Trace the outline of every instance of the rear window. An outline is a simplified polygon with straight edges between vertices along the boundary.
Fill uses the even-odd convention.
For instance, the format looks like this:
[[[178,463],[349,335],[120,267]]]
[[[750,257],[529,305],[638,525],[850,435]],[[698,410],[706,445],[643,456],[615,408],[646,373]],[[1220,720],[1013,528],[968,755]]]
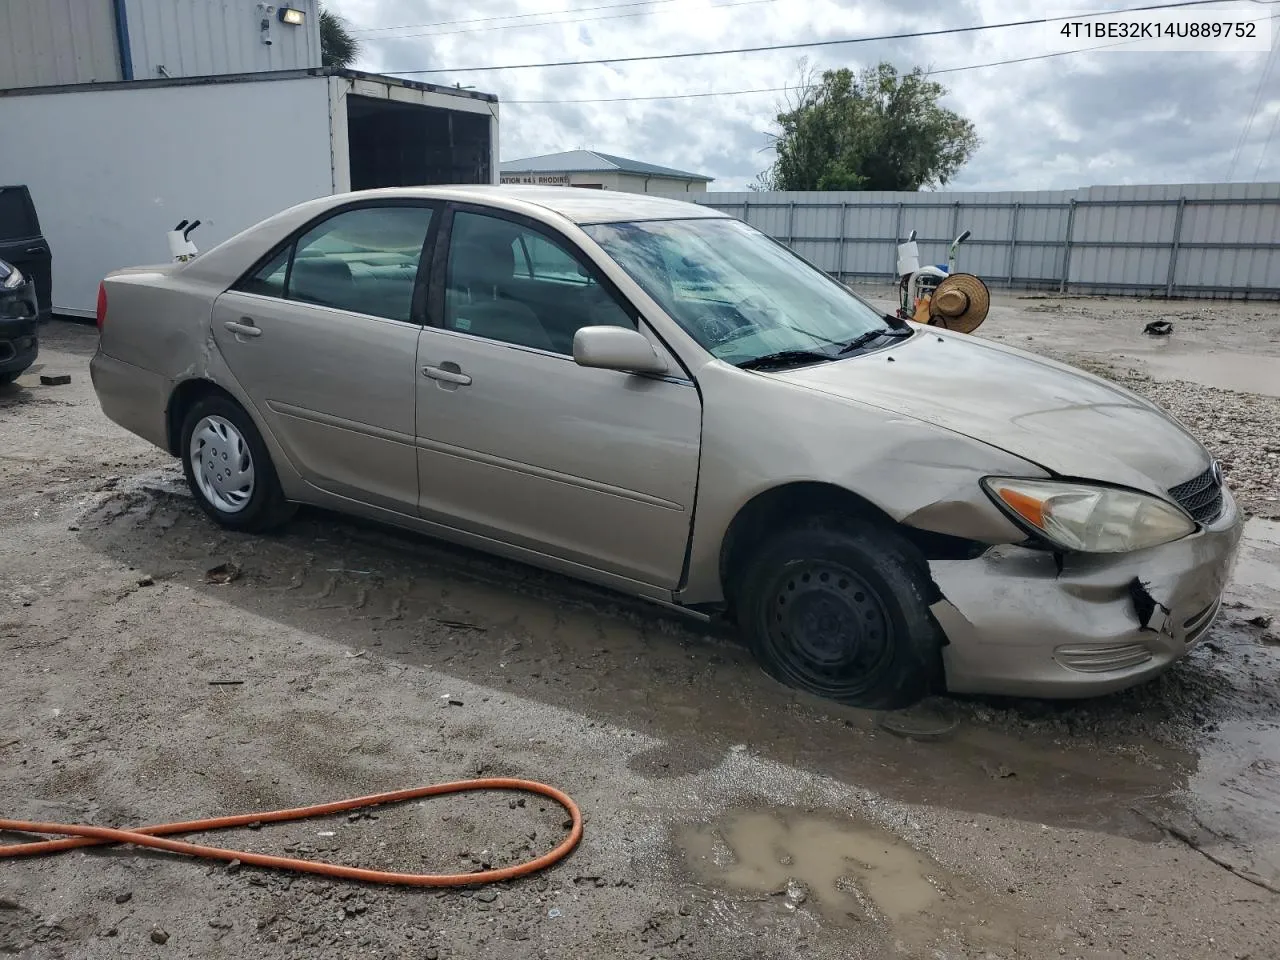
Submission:
[[[14,239],[23,239],[40,236],[40,228],[29,199],[27,187],[0,186],[0,241]]]

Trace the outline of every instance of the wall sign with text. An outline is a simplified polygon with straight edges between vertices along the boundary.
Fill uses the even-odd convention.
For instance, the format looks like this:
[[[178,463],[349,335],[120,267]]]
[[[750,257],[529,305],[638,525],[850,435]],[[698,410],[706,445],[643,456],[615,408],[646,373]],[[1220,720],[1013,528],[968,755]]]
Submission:
[[[507,184],[565,185],[569,185],[570,180],[568,174],[502,174],[500,183]]]

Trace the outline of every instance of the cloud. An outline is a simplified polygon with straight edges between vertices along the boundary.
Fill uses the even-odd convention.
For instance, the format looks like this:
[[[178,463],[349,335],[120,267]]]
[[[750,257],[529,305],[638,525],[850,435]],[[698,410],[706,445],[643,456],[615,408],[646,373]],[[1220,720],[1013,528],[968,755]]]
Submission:
[[[958,189],[1059,189],[1103,183],[1167,183],[1225,180],[1267,62],[1266,54],[1093,52],[941,75],[949,106],[973,120],[984,143],[950,187]],[[500,95],[502,158],[511,159],[584,147],[714,175],[713,189],[744,189],[772,160],[767,135],[781,99],[778,93],[658,101],[532,104],[521,100],[571,100],[782,87],[794,82],[801,56],[820,68],[869,66],[884,58],[905,70],[917,65],[939,69],[1031,56],[1056,50],[1046,25],[810,49],[592,66],[415,75],[416,79],[451,85],[458,82]],[[360,69],[389,72],[626,56],[799,42],[1030,19],[1026,0],[668,0],[620,6],[623,0],[491,0],[477,14],[444,0],[328,0],[363,40]],[[1235,166],[1235,179],[1251,179],[1280,104],[1280,65],[1276,63]],[[1259,171],[1259,180],[1280,180],[1280,136],[1277,131]],[[1224,5],[1234,16],[1265,17],[1267,7],[1239,1]],[[1114,6],[1081,2],[1076,9]],[[1073,9],[1059,3],[1050,12]]]

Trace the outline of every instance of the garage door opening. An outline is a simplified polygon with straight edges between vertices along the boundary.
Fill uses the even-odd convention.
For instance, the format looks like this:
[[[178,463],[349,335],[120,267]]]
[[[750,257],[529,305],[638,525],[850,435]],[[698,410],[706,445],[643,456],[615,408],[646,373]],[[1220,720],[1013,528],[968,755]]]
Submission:
[[[445,184],[479,184],[492,182],[492,158],[489,113],[473,113],[351,95],[347,99],[348,136],[351,189],[358,190],[397,186]]]

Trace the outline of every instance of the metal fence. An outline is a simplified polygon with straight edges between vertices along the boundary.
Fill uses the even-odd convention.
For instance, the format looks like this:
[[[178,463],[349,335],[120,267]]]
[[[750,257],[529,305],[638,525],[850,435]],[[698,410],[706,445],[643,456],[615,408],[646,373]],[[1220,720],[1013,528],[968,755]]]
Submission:
[[[945,263],[947,244],[963,230],[972,232],[958,254],[958,269],[977,274],[993,286],[1094,294],[1280,299],[1280,183],[1094,187],[1070,191],[1000,192],[790,192],[708,193],[689,198],[739,217],[775,237],[842,281],[893,281],[898,241],[916,229],[922,263]]]

